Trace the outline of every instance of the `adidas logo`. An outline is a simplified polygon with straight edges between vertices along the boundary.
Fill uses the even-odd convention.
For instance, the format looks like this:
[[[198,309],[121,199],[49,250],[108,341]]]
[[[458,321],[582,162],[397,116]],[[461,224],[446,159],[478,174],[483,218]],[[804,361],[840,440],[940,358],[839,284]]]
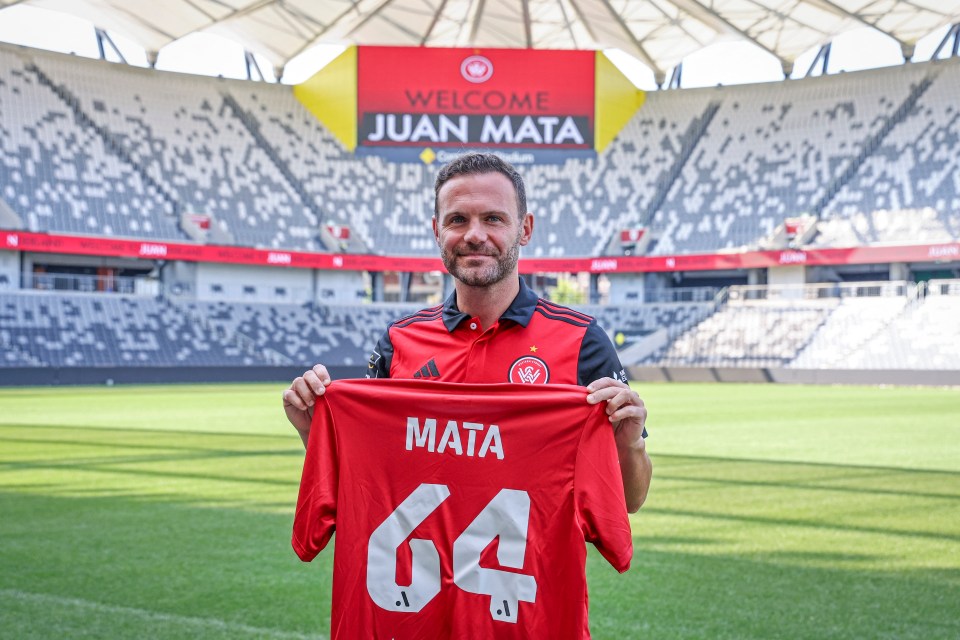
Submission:
[[[420,370],[413,374],[413,377],[418,379],[425,378],[439,378],[440,374],[434,359],[430,359]]]

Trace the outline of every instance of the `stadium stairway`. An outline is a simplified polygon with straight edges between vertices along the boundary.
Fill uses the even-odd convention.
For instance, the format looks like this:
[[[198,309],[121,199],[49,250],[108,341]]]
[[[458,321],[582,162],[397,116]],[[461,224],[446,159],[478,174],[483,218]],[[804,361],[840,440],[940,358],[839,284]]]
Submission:
[[[720,102],[710,102],[701,116],[693,121],[683,137],[683,145],[673,165],[661,183],[657,185],[657,190],[649,205],[642,215],[640,221],[640,227],[648,227],[655,214],[665,202],[670,192],[696,148],[704,133],[709,127],[720,106]]]
[[[80,125],[95,133],[102,139],[106,149],[107,149],[136,171],[145,184],[156,190],[160,195],[171,207],[175,220],[179,221],[183,208],[182,204],[160,183],[153,178],[145,168],[128,153],[123,148],[107,130],[99,125],[82,109],[80,102],[65,86],[57,84],[36,65],[31,63],[27,65],[27,69],[35,75],[40,83],[48,88],[65,104],[69,107]]]
[[[844,186],[850,182],[859,171],[869,156],[875,152],[894,128],[905,119],[916,107],[919,100],[932,84],[936,77],[936,71],[932,71],[911,89],[910,93],[873,136],[865,141],[862,149],[853,158],[850,163],[829,185],[819,200],[814,203],[810,212],[816,219],[820,220],[825,209]]]
[[[222,94],[224,102],[234,115],[248,131],[257,145],[261,148],[290,186],[313,217],[317,234],[316,239],[333,251],[343,251],[344,247],[330,246],[325,235],[320,233],[320,229],[327,221],[328,215],[321,211],[301,180],[293,172],[274,147],[264,135],[261,127],[255,116],[245,110],[229,92],[225,91]],[[345,250],[351,253],[369,253],[368,248],[360,241],[351,235],[346,245]],[[349,227],[349,222],[344,219],[334,221],[340,226]]]

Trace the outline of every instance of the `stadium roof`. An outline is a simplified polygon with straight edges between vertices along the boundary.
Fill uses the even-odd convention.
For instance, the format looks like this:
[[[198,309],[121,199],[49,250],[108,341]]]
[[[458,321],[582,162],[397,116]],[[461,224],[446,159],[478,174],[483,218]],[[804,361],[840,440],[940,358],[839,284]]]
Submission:
[[[133,39],[154,55],[167,44],[197,31],[208,31],[238,41],[249,50],[263,54],[279,70],[290,60],[317,44],[413,45],[418,46],[586,49],[620,49],[649,66],[658,82],[687,55],[719,41],[742,40],[751,42],[779,59],[786,75],[799,55],[855,28],[872,27],[898,41],[906,58],[911,58],[916,41],[943,26],[960,22],[960,0],[0,0],[0,6],[27,5],[60,11],[89,20],[99,27]]]

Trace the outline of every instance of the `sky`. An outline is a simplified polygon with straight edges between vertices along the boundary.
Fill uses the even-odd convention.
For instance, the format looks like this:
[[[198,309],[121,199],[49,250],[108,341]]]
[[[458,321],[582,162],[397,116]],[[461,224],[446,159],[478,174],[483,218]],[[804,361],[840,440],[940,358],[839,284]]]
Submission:
[[[97,58],[99,54],[93,24],[82,19],[43,9],[24,6],[15,6],[0,10],[0,41]],[[682,87],[687,88],[783,80],[780,64],[774,57],[751,44],[740,42],[715,44],[687,57],[683,62]],[[158,69],[232,78],[247,78],[247,72],[242,45],[214,34],[192,34],[161,49],[157,64]],[[903,60],[899,46],[894,40],[872,29],[863,28],[838,36],[833,43],[828,71],[834,73],[901,64]],[[342,52],[343,48],[335,45],[322,45],[309,50],[288,63],[282,82],[294,84],[304,81]],[[624,52],[613,50],[606,54],[636,86],[646,90],[656,89],[652,71]],[[129,64],[145,67],[147,63],[145,51],[134,42],[112,32],[111,37]],[[914,61],[928,60],[947,31],[945,27],[917,42]],[[813,49],[796,59],[793,77],[804,77],[818,51]],[[263,74],[273,82],[272,66],[261,56],[254,54]],[[107,59],[118,61],[117,55],[108,51]]]

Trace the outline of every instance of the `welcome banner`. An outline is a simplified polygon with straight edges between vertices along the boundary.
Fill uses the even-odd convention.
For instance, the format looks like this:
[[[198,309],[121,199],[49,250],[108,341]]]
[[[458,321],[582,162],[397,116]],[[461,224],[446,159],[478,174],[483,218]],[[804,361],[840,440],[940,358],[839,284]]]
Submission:
[[[442,153],[443,149],[460,151],[477,148],[534,152],[537,161],[550,160],[542,152],[562,152],[562,157],[594,153],[596,54],[589,51],[551,51],[496,49],[441,49],[414,47],[359,47],[357,51],[357,151],[390,155],[390,151]]]

